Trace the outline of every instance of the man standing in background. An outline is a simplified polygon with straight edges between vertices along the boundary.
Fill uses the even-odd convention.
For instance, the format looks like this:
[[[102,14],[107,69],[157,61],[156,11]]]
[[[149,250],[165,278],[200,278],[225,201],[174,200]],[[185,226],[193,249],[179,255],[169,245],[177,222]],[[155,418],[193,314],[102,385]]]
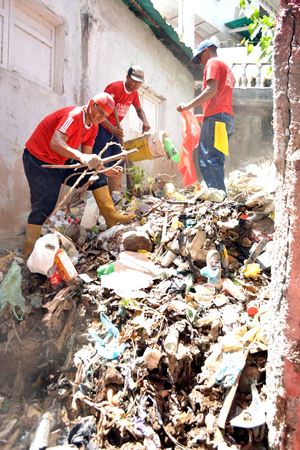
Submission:
[[[126,78],[126,80],[114,82],[110,84],[105,88],[105,92],[111,95],[115,101],[115,105],[120,122],[123,120],[132,104],[135,108],[138,116],[142,122],[143,126],[142,132],[144,133],[150,130],[150,126],[148,122],[144,111],[141,107],[138,90],[144,81],[144,71],[140,66],[134,65],[129,68]],[[93,154],[99,154],[107,143],[113,141],[119,144],[124,137],[124,133],[122,128],[118,128],[114,113],[111,113],[106,120],[99,124],[99,129],[95,141],[93,149]],[[110,194],[114,191],[121,192],[121,181],[122,173],[118,177],[108,177],[108,183]],[[121,149],[119,145],[110,145],[101,157],[104,158],[120,153]],[[110,166],[114,164],[108,163],[107,166]]]
[[[179,104],[177,108],[179,112],[193,108],[200,105],[203,105],[203,114],[198,154],[200,169],[205,182],[210,187],[226,191],[224,180],[225,172],[224,167],[225,159],[225,155],[228,155],[228,142],[234,131],[234,122],[232,104],[232,95],[234,84],[234,77],[232,72],[226,64],[217,57],[217,48],[213,42],[206,40],[198,45],[197,54],[190,60],[197,65],[201,64],[205,67],[203,81],[202,93],[190,102]]]

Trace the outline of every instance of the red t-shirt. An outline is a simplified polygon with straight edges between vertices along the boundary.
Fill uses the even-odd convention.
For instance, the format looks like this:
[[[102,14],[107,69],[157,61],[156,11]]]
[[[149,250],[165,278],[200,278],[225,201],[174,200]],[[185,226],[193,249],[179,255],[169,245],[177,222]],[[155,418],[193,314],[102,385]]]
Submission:
[[[126,115],[129,109],[131,104],[133,104],[135,108],[140,108],[140,102],[139,95],[137,91],[133,92],[128,92],[125,87],[125,81],[118,81],[108,85],[105,89],[105,92],[109,93],[114,98],[115,104],[119,118],[120,123]],[[116,122],[115,118],[114,113],[111,113],[108,118],[109,122],[116,127]]]
[[[203,92],[207,85],[207,80],[213,79],[218,81],[218,89],[216,95],[210,100],[204,103],[203,104],[203,117],[205,117],[220,113],[227,113],[233,116],[232,101],[232,95],[234,84],[234,76],[232,72],[226,64],[218,58],[210,58],[207,62],[205,67],[203,81]]]
[[[60,155],[50,148],[50,142],[55,130],[58,130],[68,136],[67,144],[72,148],[77,150],[81,143],[82,144],[93,147],[95,138],[98,131],[98,126],[94,124],[87,126],[85,124],[85,118],[84,111],[85,107],[76,107],[72,106],[61,109],[49,115],[42,120],[26,143],[26,147],[29,152],[37,158],[47,163],[60,165],[65,163],[68,158],[64,157]]]

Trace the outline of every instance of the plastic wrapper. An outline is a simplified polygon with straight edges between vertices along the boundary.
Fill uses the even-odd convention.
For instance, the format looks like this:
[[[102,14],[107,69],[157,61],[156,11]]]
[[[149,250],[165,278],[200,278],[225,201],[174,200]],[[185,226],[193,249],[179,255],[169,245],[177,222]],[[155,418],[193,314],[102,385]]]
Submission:
[[[222,279],[222,289],[226,292],[231,295],[238,300],[242,300],[241,301],[245,300],[245,296],[241,288],[233,283],[230,279],[226,278],[224,279]]]
[[[122,354],[126,347],[126,343],[119,344],[119,331],[117,327],[115,327],[104,313],[101,313],[100,316],[101,321],[105,328],[107,332],[105,338],[101,339],[98,335],[94,333],[88,336],[88,339],[95,342],[96,349],[98,354],[105,359],[112,360],[116,358]]]
[[[18,320],[22,320],[25,312],[25,300],[22,294],[21,285],[22,279],[21,270],[17,263],[14,260],[6,276],[2,282],[0,288],[0,310],[1,312],[8,303],[9,303],[15,315]],[[17,315],[16,306],[21,312],[21,316]]]
[[[223,353],[223,358],[220,366],[215,376],[216,382],[226,388],[233,386],[237,377],[245,366],[245,362],[244,351],[242,350],[235,352],[229,352]]]
[[[113,272],[114,272],[114,268],[115,262],[107,264],[100,266],[97,270],[97,277],[100,278],[102,274],[103,275],[107,275]]]
[[[258,274],[260,273],[260,265],[255,263],[251,264],[247,264],[246,268],[243,270],[244,276],[248,278],[252,278],[256,279]]]
[[[204,183],[206,182],[201,182],[201,186],[195,189],[194,194],[197,199],[201,199],[215,202],[220,203],[224,200],[226,196],[226,192],[222,190],[219,190],[215,188],[210,188]]]

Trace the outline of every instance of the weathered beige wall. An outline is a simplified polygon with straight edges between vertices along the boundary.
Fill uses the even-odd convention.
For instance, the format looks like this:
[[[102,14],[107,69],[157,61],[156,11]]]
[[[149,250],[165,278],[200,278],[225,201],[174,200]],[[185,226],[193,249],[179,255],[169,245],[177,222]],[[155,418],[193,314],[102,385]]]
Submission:
[[[176,146],[180,149],[181,139],[180,115],[176,110],[176,104],[193,97],[194,91],[193,78],[186,68],[159,42],[148,28],[144,25],[118,0],[72,0],[72,8],[68,0],[37,1],[47,8],[64,22],[63,45],[64,62],[63,71],[63,94],[59,95],[5,69],[0,68],[1,90],[0,115],[2,119],[0,129],[0,179],[1,186],[0,209],[1,214],[0,231],[0,249],[21,246],[24,236],[17,236],[24,231],[30,207],[27,183],[23,170],[22,154],[25,143],[40,120],[50,113],[62,107],[77,104],[83,104],[94,94],[104,89],[107,83],[125,78],[126,71],[131,64],[138,63],[144,68],[148,86],[158,95],[164,97],[165,117],[161,127],[166,130]],[[160,171],[176,171],[176,167],[170,161],[163,165],[156,161],[148,166],[151,175]],[[38,63],[39,54],[36,58]]]

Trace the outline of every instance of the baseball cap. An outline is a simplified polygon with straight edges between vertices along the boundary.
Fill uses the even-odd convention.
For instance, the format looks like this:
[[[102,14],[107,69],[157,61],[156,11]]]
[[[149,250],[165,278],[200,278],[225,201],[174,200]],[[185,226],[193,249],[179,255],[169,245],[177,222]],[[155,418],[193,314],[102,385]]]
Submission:
[[[139,82],[143,82],[145,81],[144,76],[144,71],[141,67],[137,65],[132,65],[128,70],[128,75],[134,80]]]
[[[112,113],[115,105],[115,102],[112,96],[109,94],[105,92],[100,92],[102,93],[98,93],[95,97],[93,97],[94,102],[98,104],[100,106],[108,113]]]
[[[192,58],[191,57],[191,62],[198,65],[200,61],[200,55],[203,51],[204,50],[208,47],[213,46],[217,48],[217,46],[212,42],[208,40],[203,40],[199,45],[197,49],[197,51],[196,55]]]

